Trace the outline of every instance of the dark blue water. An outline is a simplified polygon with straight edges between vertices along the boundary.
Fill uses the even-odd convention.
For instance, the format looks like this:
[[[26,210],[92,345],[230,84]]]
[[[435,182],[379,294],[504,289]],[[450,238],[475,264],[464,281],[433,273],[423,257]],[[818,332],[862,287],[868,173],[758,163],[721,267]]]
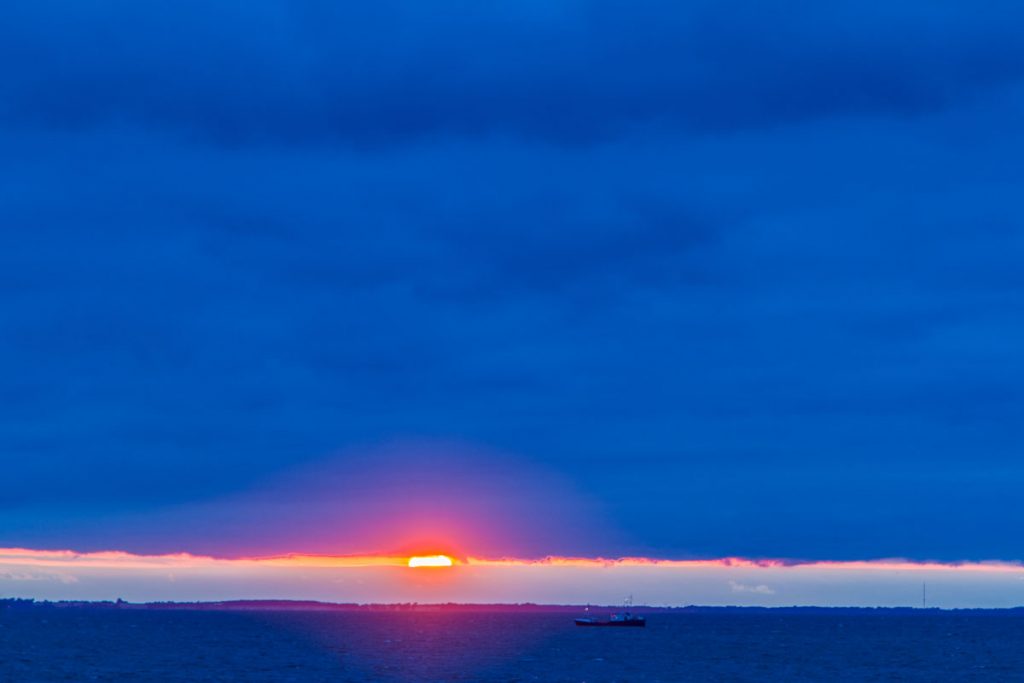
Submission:
[[[1024,617],[1017,615],[923,614],[917,615],[653,614],[646,629],[587,629],[574,627],[568,614],[269,612],[254,613],[61,609],[0,612],[0,681],[738,681],[949,681],[1024,681]]]

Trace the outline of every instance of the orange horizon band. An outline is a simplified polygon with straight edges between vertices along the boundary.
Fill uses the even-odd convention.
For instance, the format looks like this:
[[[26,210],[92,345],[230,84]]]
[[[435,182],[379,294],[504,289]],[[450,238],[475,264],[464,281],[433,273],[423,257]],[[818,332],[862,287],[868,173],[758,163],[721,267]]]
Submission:
[[[388,567],[409,567],[413,558],[447,558],[450,563],[442,566],[463,565],[470,567],[611,567],[698,569],[746,569],[924,571],[1024,572],[1024,563],[994,560],[953,562],[919,561],[897,558],[840,561],[830,560],[792,560],[731,557],[683,560],[639,557],[595,558],[552,556],[533,558],[500,557],[490,558],[471,556],[463,558],[438,553],[410,555],[396,554],[329,555],[293,553],[279,555],[231,558],[179,553],[146,555],[119,551],[78,552],[70,550],[44,550],[21,548],[0,548],[0,565],[126,569],[198,568],[219,566],[335,568]],[[415,566],[428,566],[417,562]]]

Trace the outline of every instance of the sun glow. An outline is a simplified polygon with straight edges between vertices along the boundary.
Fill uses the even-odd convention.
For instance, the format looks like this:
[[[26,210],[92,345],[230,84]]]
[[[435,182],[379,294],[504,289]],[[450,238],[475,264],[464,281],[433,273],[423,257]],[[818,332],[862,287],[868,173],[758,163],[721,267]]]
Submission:
[[[428,568],[451,567],[454,563],[451,557],[444,555],[433,555],[429,556],[414,556],[409,558],[408,565],[411,568]]]

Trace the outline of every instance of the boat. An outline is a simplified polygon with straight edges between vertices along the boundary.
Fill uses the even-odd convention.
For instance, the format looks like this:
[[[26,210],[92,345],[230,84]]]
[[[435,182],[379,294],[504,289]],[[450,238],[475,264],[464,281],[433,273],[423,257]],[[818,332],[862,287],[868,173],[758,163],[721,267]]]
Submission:
[[[632,603],[632,596],[624,606],[623,612],[611,614],[608,619],[600,619],[589,615],[590,609],[588,604],[586,609],[587,615],[573,620],[576,626],[615,627],[646,627],[646,621],[645,617],[633,614],[630,610]]]

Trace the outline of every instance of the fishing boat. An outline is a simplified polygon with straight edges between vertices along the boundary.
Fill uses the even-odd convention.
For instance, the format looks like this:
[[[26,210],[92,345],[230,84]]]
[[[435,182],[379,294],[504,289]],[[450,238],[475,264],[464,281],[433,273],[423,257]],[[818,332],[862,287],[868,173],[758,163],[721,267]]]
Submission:
[[[586,609],[586,616],[574,619],[575,626],[623,627],[646,627],[646,621],[645,617],[633,614],[630,610],[632,603],[632,596],[626,601],[623,612],[611,614],[608,619],[601,619],[590,615],[589,604]]]

